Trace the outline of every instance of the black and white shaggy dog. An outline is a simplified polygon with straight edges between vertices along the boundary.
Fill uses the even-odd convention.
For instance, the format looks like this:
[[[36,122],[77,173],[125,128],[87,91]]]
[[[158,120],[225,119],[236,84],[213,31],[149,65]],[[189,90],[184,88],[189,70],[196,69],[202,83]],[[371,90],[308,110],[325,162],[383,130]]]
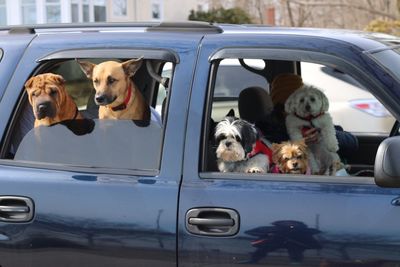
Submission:
[[[264,154],[257,154],[251,157],[249,155],[259,137],[257,129],[250,123],[244,120],[235,117],[232,109],[224,119],[217,124],[215,132],[215,138],[218,145],[216,152],[218,168],[221,172],[234,172],[257,173],[264,173],[268,172],[269,166],[269,158]]]

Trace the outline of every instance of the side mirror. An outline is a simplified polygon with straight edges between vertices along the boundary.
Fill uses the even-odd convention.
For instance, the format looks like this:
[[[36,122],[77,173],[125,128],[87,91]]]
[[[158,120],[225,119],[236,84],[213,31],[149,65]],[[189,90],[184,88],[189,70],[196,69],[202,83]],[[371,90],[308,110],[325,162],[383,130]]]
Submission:
[[[400,136],[396,136],[385,139],[380,145],[378,149],[375,161],[374,170],[375,183],[379,186],[384,187],[400,187]]]

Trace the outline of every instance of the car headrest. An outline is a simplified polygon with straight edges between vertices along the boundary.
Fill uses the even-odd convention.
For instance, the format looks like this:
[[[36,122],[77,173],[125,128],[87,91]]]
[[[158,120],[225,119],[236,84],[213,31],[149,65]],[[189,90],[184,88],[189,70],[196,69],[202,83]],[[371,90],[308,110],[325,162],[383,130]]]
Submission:
[[[239,95],[238,106],[240,117],[252,123],[263,120],[272,112],[273,106],[271,98],[267,91],[260,87],[249,87],[241,91]]]

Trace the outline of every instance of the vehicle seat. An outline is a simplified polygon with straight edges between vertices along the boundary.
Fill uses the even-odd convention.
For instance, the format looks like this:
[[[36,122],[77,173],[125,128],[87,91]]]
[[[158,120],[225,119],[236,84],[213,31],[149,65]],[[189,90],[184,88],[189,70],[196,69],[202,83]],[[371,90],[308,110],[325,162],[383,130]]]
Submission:
[[[273,107],[273,104],[270,96],[266,90],[260,87],[248,87],[241,91],[239,95],[238,103],[238,107],[240,116],[240,118],[248,121],[251,123],[255,123],[255,122],[264,120],[272,111]]]
[[[265,119],[272,111],[273,105],[271,98],[267,91],[260,87],[250,87],[243,89],[239,95],[238,104],[239,111],[241,120],[242,118],[254,124],[257,121]],[[217,161],[215,153],[217,144],[213,143],[213,134],[209,135],[209,142],[207,154],[207,165],[206,169],[209,171],[218,171],[217,165]],[[210,128],[212,133],[215,126],[215,124],[212,120]]]

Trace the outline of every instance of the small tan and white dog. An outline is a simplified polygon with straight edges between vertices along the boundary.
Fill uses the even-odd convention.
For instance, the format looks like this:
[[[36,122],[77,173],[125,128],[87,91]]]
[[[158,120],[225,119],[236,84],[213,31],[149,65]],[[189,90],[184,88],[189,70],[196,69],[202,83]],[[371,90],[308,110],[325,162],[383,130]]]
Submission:
[[[309,174],[310,170],[309,168],[307,146],[303,139],[299,141],[290,141],[279,143],[273,143],[271,148],[272,150],[272,159],[274,164],[274,168],[272,170],[273,173],[299,174]]]
[[[316,87],[308,85],[303,85],[302,87],[293,92],[285,102],[286,122],[287,131],[290,139],[294,141],[303,139],[303,132],[311,128],[315,128],[319,130],[320,134],[320,138],[319,142],[312,144],[308,144],[310,164],[312,174],[335,175],[336,171],[342,166],[339,156],[337,152],[339,148],[333,123],[332,118],[328,112],[329,106],[329,102],[325,94]]]
[[[144,97],[131,79],[142,65],[142,58],[138,59],[133,59],[123,62],[109,61],[103,62],[97,65],[93,63],[85,61],[78,61],[82,70],[88,78],[92,80],[94,88],[96,92],[95,97],[96,104],[99,105],[99,119],[118,119],[139,120],[150,121],[150,110],[149,106],[146,102]]]

